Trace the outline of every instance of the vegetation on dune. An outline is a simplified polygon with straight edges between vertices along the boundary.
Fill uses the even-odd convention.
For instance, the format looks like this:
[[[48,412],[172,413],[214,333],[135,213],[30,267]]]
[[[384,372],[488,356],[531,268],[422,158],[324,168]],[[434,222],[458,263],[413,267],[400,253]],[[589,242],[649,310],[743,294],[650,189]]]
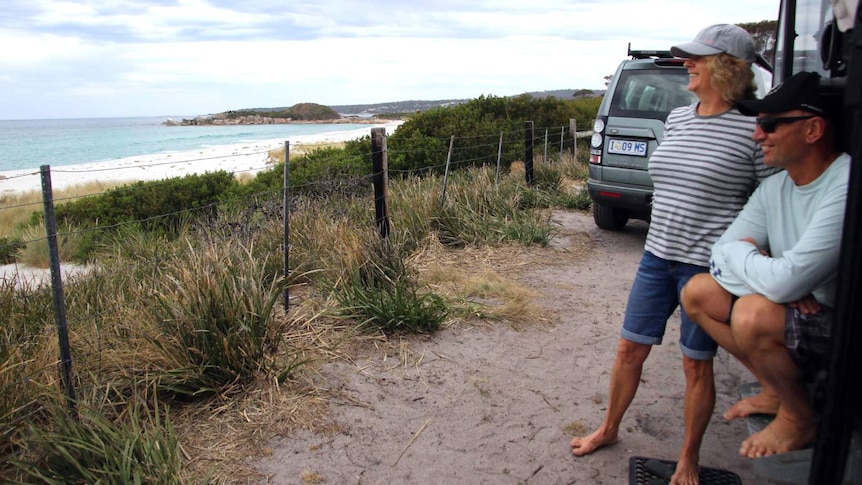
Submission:
[[[223,172],[122,186],[88,197],[63,201],[55,208],[65,234],[59,240],[72,258],[93,264],[91,274],[66,283],[65,293],[79,415],[67,411],[57,370],[57,339],[50,291],[0,281],[0,409],[0,481],[104,483],[219,483],[255,477],[246,461],[249,450],[309,418],[303,415],[326,397],[312,385],[310,368],[341,356],[343,344],[407,333],[427,333],[466,321],[535,321],[527,294],[497,274],[466,270],[462,255],[491,247],[498,257],[513,246],[547,246],[555,232],[547,207],[588,208],[590,202],[583,185],[587,165],[585,149],[577,161],[568,151],[535,164],[535,183],[526,185],[522,163],[524,122],[531,119],[539,126],[566,126],[573,116],[585,127],[598,101],[484,97],[465,104],[415,115],[389,138],[391,177],[388,199],[393,231],[383,240],[374,226],[369,137],[291,158],[290,273],[284,277],[282,164],[241,183]],[[494,165],[469,159],[481,148],[462,145],[457,169],[445,179],[436,167],[447,155],[436,151],[442,137],[498,137],[501,131],[513,144],[499,174]],[[15,220],[3,220],[5,259],[18,260],[25,251],[43,252],[28,231],[41,231],[41,216],[16,212]],[[285,290],[291,294],[290,312],[284,313]],[[231,446],[211,446],[216,440],[230,440]],[[206,439],[207,446],[182,445]]]
[[[231,119],[246,116],[256,115],[269,118],[280,118],[291,119],[295,121],[309,121],[336,120],[341,118],[340,114],[328,107],[323,105],[312,103],[299,103],[288,108],[277,110],[234,110],[226,113],[226,118]]]

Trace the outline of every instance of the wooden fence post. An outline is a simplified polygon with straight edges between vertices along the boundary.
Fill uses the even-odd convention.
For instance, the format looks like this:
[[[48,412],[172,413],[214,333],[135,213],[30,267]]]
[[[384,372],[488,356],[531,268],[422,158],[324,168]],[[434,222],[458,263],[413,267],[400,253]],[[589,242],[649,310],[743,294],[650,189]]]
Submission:
[[[570,121],[570,131],[572,136],[573,142],[573,146],[572,151],[574,160],[577,160],[577,142],[578,138],[577,131],[577,124],[576,119],[572,118]]]
[[[525,175],[526,183],[532,187],[534,179],[533,168],[533,121],[525,121],[525,142],[524,153]]]
[[[372,163],[374,194],[375,198],[375,219],[381,238],[388,238],[390,227],[387,198],[388,170],[388,162],[386,136],[385,128],[371,128],[372,155]]]

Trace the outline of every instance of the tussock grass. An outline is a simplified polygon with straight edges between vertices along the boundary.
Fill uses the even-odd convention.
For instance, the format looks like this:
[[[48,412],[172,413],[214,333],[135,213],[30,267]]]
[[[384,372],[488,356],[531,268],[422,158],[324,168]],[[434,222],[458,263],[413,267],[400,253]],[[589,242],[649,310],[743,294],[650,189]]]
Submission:
[[[33,461],[14,461],[25,476],[45,484],[97,483],[181,484],[182,457],[176,435],[172,427],[167,410],[160,407],[151,408],[133,400],[126,409],[126,415],[111,419],[97,409],[84,407],[73,413],[61,407],[56,407],[50,418],[50,426],[42,427],[32,426],[29,447],[37,459]]]
[[[22,237],[26,245],[18,251],[17,258],[19,262],[34,268],[48,268],[50,264],[49,247],[47,234],[44,222],[37,225],[30,226],[23,230]],[[76,258],[83,243],[84,235],[75,228],[68,226],[57,230],[57,242],[58,254],[61,261],[70,261]]]
[[[293,369],[276,369],[270,358],[279,348],[283,329],[272,321],[273,309],[282,293],[283,283],[279,280],[268,280],[261,264],[248,249],[231,239],[217,245],[213,244],[197,247],[189,243],[189,250],[165,264],[152,291],[154,295],[152,313],[158,332],[148,339],[170,364],[155,375],[157,388],[169,393],[191,397],[206,394],[229,394],[234,387],[253,380],[256,376],[278,371],[280,380]]]
[[[80,421],[64,412],[57,370],[58,349],[50,293],[16,289],[12,281],[0,281],[0,320],[0,455],[0,478],[52,482],[61,472],[81,482],[124,483],[159,475],[162,483],[220,483],[262,480],[247,463],[249,453],[264,453],[269,439],[298,427],[331,431],[325,412],[331,398],[350,399],[317,384],[317,367],[369,346],[387,348],[409,361],[409,332],[433,332],[451,325],[502,322],[517,328],[546,320],[533,302],[537,295],[517,280],[525,264],[552,264],[555,250],[544,248],[556,232],[548,212],[576,187],[564,162],[539,168],[536,187],[525,186],[522,165],[517,164],[497,182],[492,169],[476,168],[451,174],[444,198],[442,177],[408,178],[390,181],[391,234],[382,241],[374,224],[373,197],[368,190],[333,196],[294,197],[290,213],[289,276],[282,277],[282,213],[277,195],[227,203],[205,220],[186,220],[173,235],[156,234],[132,223],[98,235],[93,269],[87,277],[70,283],[65,290],[76,387],[80,393]],[[285,289],[291,292],[290,314],[285,315],[281,305]]]
[[[416,279],[415,273],[408,267],[400,250],[388,239],[365,239],[362,249],[364,256],[361,263],[347,271],[346,276],[330,286],[339,304],[339,315],[358,321],[360,329],[376,329],[386,333],[404,332],[431,333],[439,329],[448,313],[444,300],[432,292],[421,288]]]

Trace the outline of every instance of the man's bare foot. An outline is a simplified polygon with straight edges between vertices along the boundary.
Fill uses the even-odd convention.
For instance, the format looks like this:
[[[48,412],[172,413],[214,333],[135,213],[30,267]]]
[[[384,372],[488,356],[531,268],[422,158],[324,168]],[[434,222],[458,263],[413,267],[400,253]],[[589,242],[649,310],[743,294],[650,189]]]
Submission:
[[[742,417],[746,417],[755,414],[777,414],[780,402],[777,396],[773,393],[762,392],[754,396],[739,401],[724,413],[724,419],[731,420]]]
[[[583,456],[591,453],[601,447],[615,444],[618,440],[617,434],[605,432],[601,427],[588,436],[574,438],[571,442],[572,454],[576,456]]]
[[[752,435],[742,443],[739,451],[740,455],[752,458],[762,457],[801,449],[812,443],[816,435],[816,427],[812,421],[798,421],[788,418],[782,414],[778,414],[768,426],[759,432]]]
[[[669,485],[699,485],[699,468],[698,463],[683,459],[680,459],[677,464],[675,471],[669,482]]]

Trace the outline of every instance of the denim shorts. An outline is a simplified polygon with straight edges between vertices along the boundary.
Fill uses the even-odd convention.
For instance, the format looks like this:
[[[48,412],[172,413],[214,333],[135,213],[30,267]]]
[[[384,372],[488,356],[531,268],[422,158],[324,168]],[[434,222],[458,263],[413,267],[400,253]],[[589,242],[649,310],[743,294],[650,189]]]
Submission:
[[[659,345],[662,341],[668,320],[680,304],[680,294],[683,287],[693,275],[708,272],[708,267],[666,260],[645,251],[642,258],[629,295],[621,334],[623,338],[636,343],[651,345]],[[708,360],[714,357],[717,347],[716,342],[694,322],[690,319],[681,307],[680,345],[684,355],[695,360]]]

